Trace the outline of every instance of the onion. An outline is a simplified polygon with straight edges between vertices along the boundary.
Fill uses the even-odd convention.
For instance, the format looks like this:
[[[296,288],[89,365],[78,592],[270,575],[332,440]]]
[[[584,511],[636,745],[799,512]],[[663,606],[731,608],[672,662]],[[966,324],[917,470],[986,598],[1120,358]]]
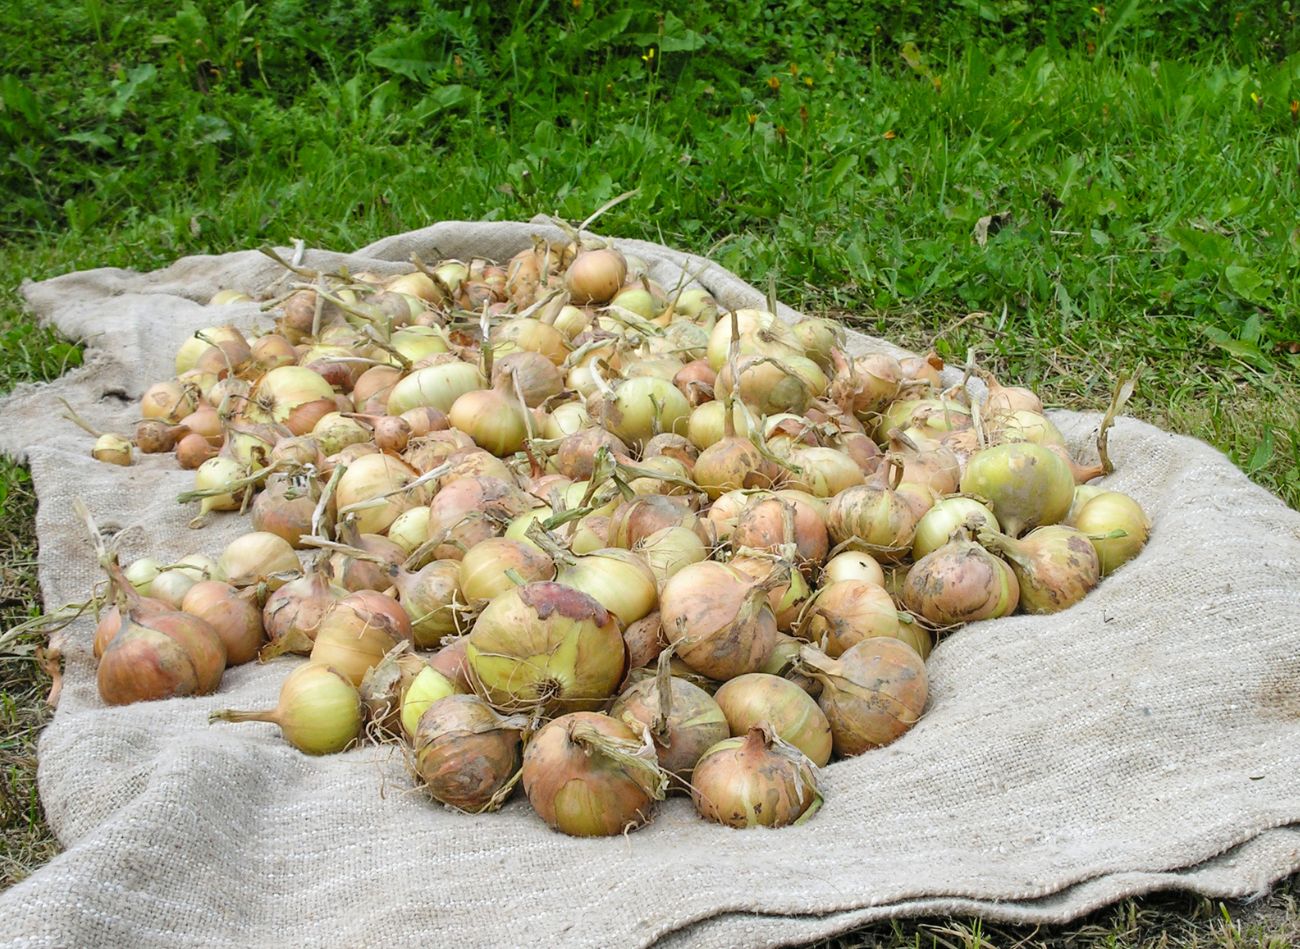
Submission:
[[[264,531],[255,531],[243,535],[227,545],[218,562],[218,568],[230,584],[236,587],[245,587],[263,583],[273,592],[301,573],[301,566],[293,549],[282,537]]]
[[[184,597],[189,590],[197,581],[190,573],[177,569],[171,569],[159,573],[148,586],[148,593],[150,597],[159,600],[174,610],[181,610]]]
[[[612,546],[630,549],[650,535],[669,527],[684,527],[701,534],[705,533],[700,526],[699,519],[683,498],[661,495],[648,495],[639,497],[618,507],[611,516],[610,541]]]
[[[1043,412],[1043,405],[1040,399],[1032,390],[1021,387],[1003,387],[993,374],[988,372],[980,372],[988,387],[988,392],[982,407],[987,416],[1014,412],[1022,410],[1040,414]]]
[[[714,385],[716,381],[716,374],[705,359],[696,359],[683,366],[672,378],[673,383],[685,397],[693,408],[708,403],[714,398]]]
[[[544,356],[557,366],[564,363],[570,351],[566,338],[553,327],[531,318],[519,318],[500,325],[492,333],[492,339],[497,345],[497,354],[504,354],[517,350],[536,352]]]
[[[693,478],[712,500],[727,492],[743,488],[771,487],[778,475],[774,465],[765,458],[757,447],[744,438],[732,434],[728,423],[728,433],[724,438],[702,450],[693,471]]]
[[[1135,556],[1145,545],[1149,537],[1150,521],[1138,503],[1127,495],[1113,491],[1103,491],[1086,501],[1071,517],[1070,524],[1088,536],[1098,555],[1101,576],[1105,576]],[[1117,531],[1124,532],[1115,537]]]
[[[128,466],[132,464],[132,444],[130,440],[123,436],[111,433],[106,433],[98,436],[91,452],[91,456],[98,461],[123,466]]]
[[[948,542],[954,532],[960,528],[965,528],[973,533],[981,529],[998,530],[1000,526],[988,507],[973,498],[954,496],[938,500],[921,518],[917,526],[912,545],[912,556],[914,560],[919,560]]]
[[[520,768],[521,746],[520,722],[504,719],[480,698],[473,695],[451,695],[432,704],[419,719],[413,742],[415,753],[415,771],[432,797],[439,802],[462,811],[477,813],[500,806],[512,785],[511,780]]]
[[[548,439],[558,439],[582,430],[589,426],[590,422],[586,407],[582,402],[573,401],[563,403],[552,408],[542,428],[542,434]]]
[[[657,659],[666,645],[663,636],[659,615],[657,611],[629,625],[623,631],[623,637],[628,657],[628,672],[646,666]]]
[[[156,383],[147,389],[141,399],[141,416],[145,419],[156,419],[168,423],[175,424],[195,410],[197,406],[194,390],[176,381]]]
[[[647,730],[653,742],[660,767],[684,782],[690,782],[691,773],[701,755],[710,747],[729,736],[727,720],[718,704],[707,692],[686,680],[668,675],[668,664],[664,664],[656,677],[643,679],[629,687],[615,699],[610,709],[610,717],[633,725],[636,730]]]
[[[708,508],[707,518],[709,529],[717,542],[722,543],[728,541],[739,517],[749,499],[749,492],[739,489],[734,489],[719,495]]]
[[[558,472],[577,481],[590,479],[594,471],[598,451],[603,447],[616,457],[626,456],[630,453],[627,445],[616,436],[601,428],[592,427],[584,429],[564,437],[557,446],[553,461]]]
[[[792,682],[815,699],[821,694],[821,684],[800,671],[798,665],[799,653],[806,643],[785,633],[778,633],[778,642],[771,655],[760,671],[767,674],[778,676]]]
[[[944,360],[932,351],[922,356],[904,357],[900,362],[904,380],[910,382],[921,382],[927,384],[933,389],[941,388],[942,383],[940,374],[944,367]]]
[[[336,670],[324,665],[309,663],[293,670],[282,684],[278,703],[274,709],[263,711],[222,710],[211,713],[209,721],[247,722],[253,721],[274,723],[278,726],[289,743],[306,754],[319,755],[341,752],[359,738],[363,720],[360,696],[355,686]]]
[[[830,498],[852,487],[863,484],[866,480],[861,467],[846,453],[827,447],[815,446],[794,448],[790,453],[789,462],[792,467],[785,482],[788,487],[807,492],[818,498]]]
[[[743,736],[761,722],[766,722],[777,737],[799,749],[814,765],[823,766],[829,762],[832,750],[831,730],[825,715],[814,700],[800,687],[787,679],[763,673],[750,673],[723,683],[714,696],[724,715],[732,737]]]
[[[398,516],[388,528],[387,537],[409,556],[429,539],[430,510],[426,505],[407,510]]]
[[[628,726],[605,715],[589,712],[578,712],[562,716],[547,724],[533,737],[523,756],[522,779],[525,791],[535,811],[550,827],[574,836],[611,836],[639,827],[650,819],[654,802],[664,797],[667,779],[657,763],[653,743],[638,738]]]
[[[829,368],[831,364],[831,352],[838,346],[838,338],[842,332],[840,325],[828,319],[816,318],[806,318],[793,325],[792,330],[794,336],[807,355],[823,368]]]
[[[246,343],[241,332],[233,326],[217,326],[201,329],[185,340],[177,350],[174,364],[176,375],[180,375],[194,368],[202,354],[223,342],[238,343]]]
[[[347,533],[351,543],[334,552],[330,559],[331,569],[338,583],[350,592],[383,591],[392,586],[392,571],[406,561],[408,554],[398,545],[379,534],[361,534]]]
[[[430,407],[447,413],[455,401],[465,393],[483,388],[487,382],[483,374],[476,366],[454,360],[450,360],[415,371],[395,384],[388,399],[386,408],[389,415],[401,415],[416,408]]]
[[[1036,411],[1017,410],[990,418],[987,423],[997,441],[1008,443],[1027,442],[1065,451],[1067,446],[1064,437],[1056,426],[1044,416]]]
[[[777,628],[775,617],[767,598],[768,591],[782,578],[778,572],[757,584],[738,570],[711,560],[686,566],[666,583],[660,596],[660,612],[665,638],[677,647],[678,657],[694,671],[713,679],[724,680],[760,669],[776,644]]]
[[[906,432],[894,431],[890,433],[889,447],[893,456],[902,460],[904,467],[902,482],[919,484],[929,488],[937,495],[948,495],[956,492],[961,477],[961,466],[955,454],[940,443],[930,447],[920,444]]]
[[[1019,540],[988,530],[979,532],[979,543],[1008,558],[1019,585],[1019,603],[1026,613],[1040,614],[1059,612],[1078,602],[1099,583],[1101,576],[1098,554],[1087,535],[1071,527],[1053,525],[1036,528]]]
[[[738,828],[787,826],[815,812],[820,802],[813,765],[803,753],[777,738],[767,723],[758,723],[744,737],[730,738],[710,748],[699,761],[693,776],[692,798],[699,814],[706,819]]]
[[[546,715],[569,709],[587,710],[601,707],[624,676],[625,650],[615,616],[589,595],[556,582],[535,582],[502,593],[480,613],[467,640],[466,652],[477,690],[496,708],[507,711],[536,709]]]
[[[687,423],[686,437],[695,448],[702,451],[722,440],[727,435],[725,425],[726,407],[723,401],[707,401],[693,409]],[[735,435],[748,436],[750,429],[750,416],[743,403],[737,402],[731,410],[732,419]]]
[[[400,514],[415,504],[415,498],[410,491],[404,489],[419,476],[414,468],[393,456],[375,453],[352,460],[335,487],[334,500],[340,515],[353,514],[358,532],[364,533],[380,533],[387,529]]]
[[[285,426],[295,435],[301,435],[311,431],[322,417],[335,409],[333,387],[318,373],[302,366],[286,366],[272,370],[261,377],[253,388],[243,410],[246,417],[255,423],[271,423]]]
[[[142,453],[151,454],[167,452],[173,449],[178,437],[185,434],[181,426],[173,426],[158,420],[144,420],[139,423],[136,428],[134,439],[136,445]]]
[[[882,563],[898,562],[909,553],[920,515],[897,490],[902,471],[901,462],[891,459],[870,482],[843,490],[831,500],[827,521],[829,533],[837,545],[848,544],[853,549],[864,549]]]
[[[198,433],[191,433],[182,437],[177,443],[175,452],[178,464],[182,469],[189,470],[197,469],[207,461],[215,457],[218,450],[208,439]]]
[[[556,578],[557,582],[587,594],[616,616],[620,625],[625,626],[646,616],[655,608],[658,588],[655,575],[644,559],[631,552],[615,548],[605,548],[570,560],[560,566]]]
[[[440,672],[456,685],[458,692],[465,693],[474,692],[470,680],[471,671],[467,660],[467,638],[463,636],[443,640],[443,646],[427,661],[430,666]]]
[[[344,416],[338,412],[331,412],[322,417],[310,431],[324,455],[333,455],[348,445],[370,441],[371,436],[369,429],[356,420]]]
[[[441,489],[430,504],[429,544],[436,544],[432,552],[436,559],[460,559],[466,551],[482,541],[500,534],[506,524],[530,509],[532,500],[512,484],[493,477],[467,477],[451,482]]]
[[[680,526],[671,526],[660,530],[639,541],[633,549],[649,565],[657,586],[661,588],[675,574],[688,565],[706,560],[708,556],[708,550],[696,532],[689,528]]]
[[[610,247],[580,252],[565,273],[564,283],[573,303],[579,306],[607,303],[613,299],[625,282],[627,275],[627,262],[621,253]]]
[[[100,696],[109,706],[191,695],[210,694],[218,689],[226,662],[225,649],[217,633],[203,620],[181,612],[155,612],[129,607],[125,621],[100,656],[97,679]]]
[[[297,354],[292,344],[282,335],[272,333],[260,337],[253,341],[250,347],[250,358],[258,373],[262,374],[278,367],[297,364]]]
[[[355,685],[359,686],[368,670],[377,665],[396,644],[400,629],[390,616],[375,609],[371,601],[356,598],[358,594],[351,594],[336,602],[323,616],[316,633],[311,654],[312,662],[331,666]]]
[[[984,449],[971,456],[961,481],[961,492],[985,500],[1006,534],[1015,537],[1036,526],[1057,523],[1067,515],[1073,498],[1075,480],[1066,462],[1049,449],[1031,443],[1000,445]]]
[[[323,557],[305,575],[282,586],[268,597],[262,612],[263,627],[272,644],[273,653],[267,653],[266,658],[288,651],[310,653],[321,619],[348,591],[331,583],[329,575],[324,569],[326,561]]]
[[[1006,563],[974,542],[960,539],[951,541],[915,563],[907,574],[899,597],[906,609],[939,626],[949,626],[976,620],[1010,615],[1016,608],[1020,594],[1016,576]]]
[[[141,557],[131,562],[125,569],[122,575],[131,588],[142,595],[148,596],[153,582],[162,572],[158,561],[151,557]]]
[[[805,620],[800,635],[816,644],[831,658],[836,658],[862,640],[875,637],[901,638],[898,614],[892,598],[882,586],[859,580],[846,580],[827,584],[820,588],[805,613]]]
[[[829,583],[846,580],[860,580],[884,586],[884,574],[880,565],[871,555],[856,551],[845,551],[829,559],[823,567],[821,578],[822,583]]]
[[[796,564],[806,572],[819,565],[826,558],[829,548],[829,539],[825,523],[815,509],[805,502],[794,499],[767,497],[756,497],[747,505],[738,518],[730,538],[733,549],[749,548],[772,553],[781,553],[786,544],[792,545]]]
[[[476,545],[466,552],[459,564],[459,589],[470,606],[483,603],[521,584],[552,579],[555,574],[555,564],[548,555],[532,546],[513,540],[502,538],[491,538]]]
[[[251,512],[252,526],[256,531],[270,533],[283,538],[292,548],[301,549],[303,537],[313,535],[313,520],[320,497],[320,489],[316,480],[308,476],[277,475],[269,477],[264,490],[255,497]],[[333,504],[326,506],[321,523],[322,531],[327,534],[334,528]]]
[[[612,397],[603,402],[601,414],[606,429],[627,444],[643,445],[661,432],[686,433],[692,409],[685,397],[669,380],[644,376],[625,380],[618,384]]]
[[[509,455],[521,449],[528,436],[528,425],[525,408],[508,388],[500,385],[498,387],[467,392],[456,399],[448,413],[452,425],[470,436],[478,446],[498,457]]]
[[[768,600],[775,615],[778,630],[787,631],[794,628],[811,591],[803,575],[797,570],[789,570],[789,564],[769,555],[733,556],[727,565],[745,574],[755,581],[762,581],[772,576],[774,571],[783,571],[774,580],[768,595]]]
[[[825,377],[812,361],[800,356],[789,355],[778,358],[762,355],[751,355],[738,359],[734,378],[730,365],[724,365],[719,371],[714,387],[716,398],[723,399],[733,394],[761,415],[771,415],[784,412],[803,413],[810,401],[824,390]]]
[[[438,647],[446,638],[457,635],[460,631],[457,614],[461,604],[459,582],[460,566],[456,561],[440,560],[431,563],[415,573],[399,572],[394,582],[399,592],[401,605],[410,618],[416,646],[420,648]]]
[[[834,751],[840,755],[851,756],[891,743],[911,728],[921,718],[928,696],[928,681],[924,662],[910,646],[893,638],[871,638],[853,646],[838,659],[829,659],[810,647],[801,650],[800,664],[824,685],[819,703],[831,727]]]
[[[710,334],[707,346],[707,359],[710,366],[715,372],[719,372],[728,360],[734,338],[737,344],[738,354],[743,356],[755,353],[761,345],[773,350],[783,346],[786,352],[801,351],[798,340],[791,328],[771,312],[753,309],[739,309],[730,314],[731,319],[718,319]],[[757,336],[761,330],[768,338],[760,345]]]
[[[878,441],[887,439],[889,432],[895,429],[902,430],[917,428],[919,434],[931,437],[958,430],[971,428],[973,424],[970,408],[950,399],[921,399],[917,400],[900,400],[892,403],[882,412],[876,427]]]
[[[402,378],[401,370],[394,366],[371,366],[356,379],[351,395],[355,411],[375,414],[385,412],[393,389]]]
[[[507,354],[495,362],[492,372],[492,383],[494,387],[505,386],[505,391],[514,393],[513,386],[518,385],[526,405],[531,408],[537,407],[563,390],[565,379],[555,364],[539,353],[523,351]]]
[[[192,584],[185,596],[182,605],[183,611],[207,622],[221,639],[226,651],[226,663],[228,667],[248,662],[255,658],[265,638],[261,610],[258,605],[255,590],[240,591],[230,584],[218,581],[206,580]]]
[[[414,742],[420,720],[425,711],[437,701],[456,693],[456,685],[442,673],[427,665],[420,659],[421,667],[414,677],[401,693],[399,717],[403,732],[409,741]]]

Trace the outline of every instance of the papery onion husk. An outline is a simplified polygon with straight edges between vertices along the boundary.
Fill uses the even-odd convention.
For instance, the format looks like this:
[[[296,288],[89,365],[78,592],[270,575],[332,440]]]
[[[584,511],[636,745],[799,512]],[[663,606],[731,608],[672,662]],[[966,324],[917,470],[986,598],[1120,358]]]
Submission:
[[[732,737],[745,736],[757,723],[766,721],[777,736],[797,748],[819,767],[829,763],[832,750],[831,729],[825,715],[814,700],[799,686],[784,678],[759,672],[748,674],[729,680],[719,688],[714,697],[726,720]]]
[[[359,738],[363,721],[361,700],[356,686],[332,667],[312,662],[298,667],[283,681],[276,708],[265,711],[245,711],[225,710],[212,712],[209,721],[247,722],[252,721],[275,723],[280,728],[286,740],[297,749],[307,754],[318,755],[341,752]]]
[[[656,660],[667,644],[663,637],[659,614],[656,610],[640,620],[628,625],[622,632],[628,658],[628,669],[629,675],[632,670],[647,666]]]
[[[701,528],[699,519],[691,509],[687,500],[678,496],[656,495],[645,495],[620,506],[612,513],[609,539],[611,546],[630,549],[650,535],[669,527],[685,527],[701,535],[702,541],[706,532]]]
[[[782,578],[777,574],[757,583],[738,570],[711,560],[685,567],[666,583],[660,596],[660,614],[666,639],[677,648],[677,656],[693,671],[713,679],[724,680],[762,668],[775,645],[777,633],[776,619],[767,597],[770,590]]]
[[[574,836],[609,836],[640,827],[651,818],[654,802],[664,797],[668,777],[658,765],[653,744],[644,737],[639,738],[628,725],[596,712],[575,712],[553,720],[533,736],[523,757],[522,782],[532,807],[550,827]]]
[[[459,810],[474,813],[495,809],[503,803],[512,778],[518,773],[521,763],[521,735],[518,721],[503,718],[477,695],[451,695],[432,704],[419,719],[413,742],[416,773],[434,800]]]
[[[475,689],[500,711],[540,710],[543,715],[599,708],[611,696],[624,674],[626,654],[615,616],[589,595],[556,582],[534,582],[502,593],[481,611],[467,640],[466,650]]]
[[[1102,491],[1087,500],[1072,515],[1069,524],[1088,535],[1098,555],[1101,574],[1104,577],[1135,556],[1147,543],[1151,524],[1141,506],[1128,495],[1113,491]],[[1114,536],[1117,531],[1122,532],[1119,536]]]
[[[1061,525],[1050,525],[1032,530],[1019,540],[991,531],[982,531],[977,535],[981,544],[1007,558],[1019,584],[1019,605],[1026,613],[1045,614],[1059,612],[1078,602],[1101,581],[1100,564],[1096,550],[1087,535],[1076,529]]]
[[[181,608],[187,613],[206,621],[221,639],[226,651],[226,663],[228,667],[248,662],[255,658],[265,638],[261,609],[257,603],[255,588],[240,592],[232,585],[218,581],[207,580],[194,583],[186,593]]]
[[[726,739],[706,751],[697,765],[692,778],[692,798],[701,817],[736,828],[780,827],[795,823],[815,812],[820,800],[814,766],[802,752],[777,738],[766,723],[758,723],[743,737]]]
[[[703,752],[729,735],[727,721],[716,701],[704,690],[684,679],[666,675],[664,670],[659,676],[646,678],[629,686],[614,700],[609,713],[612,718],[623,721],[633,720],[648,730],[653,741],[660,767],[683,781],[689,782],[692,770]]]
[[[1015,537],[1036,526],[1057,523],[1067,515],[1073,499],[1075,483],[1069,465],[1050,449],[1031,443],[997,445],[977,452],[969,459],[961,481],[961,492],[985,500],[1006,534]]]
[[[801,650],[800,665],[824,685],[819,703],[831,727],[834,751],[838,755],[852,756],[890,743],[910,729],[921,718],[928,696],[928,680],[924,662],[912,648],[899,640],[890,638],[874,638],[865,640],[848,650],[838,659],[830,659],[811,647]]]
[[[1016,575],[1005,562],[978,544],[964,539],[954,539],[915,563],[908,572],[900,593],[900,599],[907,610],[936,626],[945,627],[977,620],[1010,615],[1019,603],[1020,591]]]
[[[305,575],[286,584],[269,595],[262,611],[262,622],[275,656],[284,651],[309,654],[321,619],[336,601],[347,595],[348,591],[332,582],[326,566],[327,560],[323,557]]]

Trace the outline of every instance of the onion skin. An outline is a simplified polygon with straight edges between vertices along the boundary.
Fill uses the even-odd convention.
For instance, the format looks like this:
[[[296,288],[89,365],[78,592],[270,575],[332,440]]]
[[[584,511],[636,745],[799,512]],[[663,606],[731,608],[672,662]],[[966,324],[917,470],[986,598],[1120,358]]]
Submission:
[[[864,639],[880,636],[899,638],[899,619],[893,600],[882,586],[858,580],[847,580],[822,585],[810,606],[802,635],[820,646],[829,657],[835,658]]]
[[[727,720],[715,699],[702,689],[683,678],[667,677],[666,687],[670,695],[668,715],[664,718],[661,695],[664,689],[657,678],[646,678],[630,686],[616,698],[610,709],[610,717],[621,721],[634,720],[648,729],[654,743],[660,768],[687,782],[697,761],[706,750],[730,735]]]
[[[988,507],[971,498],[957,496],[939,499],[920,519],[913,539],[912,556],[914,561],[918,561],[949,541],[954,531],[962,527],[977,531],[981,529],[1000,530],[1000,526]]]
[[[329,575],[313,568],[305,576],[294,580],[270,594],[262,610],[262,625],[272,643],[292,638],[298,641],[294,650],[309,653],[321,620],[334,603],[348,593],[345,589],[330,582]]]
[[[852,549],[864,549],[881,563],[895,563],[909,555],[920,514],[903,495],[879,478],[875,478],[870,482],[845,489],[831,499],[827,520],[827,526],[832,540],[838,545],[848,543]]]
[[[625,673],[625,646],[614,615],[588,595],[556,582],[531,583],[500,594],[480,613],[466,642],[466,652],[476,690],[500,711],[541,709],[544,714],[600,708],[612,694]]]
[[[205,695],[217,691],[226,664],[225,647],[215,630],[203,620],[181,612],[145,613],[139,610],[131,610],[123,627],[105,649],[100,659],[97,678],[101,698],[110,706],[192,695]]]
[[[400,573],[394,581],[399,591],[401,605],[410,618],[416,646],[420,648],[437,648],[446,637],[458,635],[459,629],[456,608],[460,598],[459,576],[460,567],[457,561],[437,560],[427,565],[415,573]]]
[[[619,291],[627,278],[627,263],[621,252],[608,248],[580,252],[566,271],[564,281],[573,304],[580,306],[608,303]]]
[[[1073,528],[1061,525],[1051,525],[1035,529],[1019,540],[989,531],[979,532],[980,543],[1002,554],[1009,560],[1019,585],[1019,604],[1026,613],[1047,614],[1059,612],[1082,600],[1101,580],[1099,556],[1088,536]]]
[[[619,623],[626,626],[648,615],[656,608],[658,586],[655,574],[643,558],[634,553],[616,548],[596,549],[561,567],[556,574],[557,581],[591,596],[606,609],[615,615]]]
[[[519,584],[506,571],[513,571],[524,583],[552,579],[555,574],[555,564],[548,555],[525,543],[503,538],[494,538],[484,541],[469,550],[459,563],[458,579],[459,589],[470,604],[484,603]]]
[[[743,737],[727,739],[710,748],[698,763],[692,778],[692,797],[698,813],[706,819],[737,828],[786,826],[813,812],[820,800],[814,767],[803,753],[776,738],[765,723],[759,723]]]
[[[650,819],[655,800],[663,798],[663,773],[653,759],[653,748],[647,749],[626,724],[594,712],[577,712],[562,716],[544,726],[532,739],[523,757],[522,782],[531,805],[548,826],[574,836],[612,836],[643,825]]]
[[[1112,491],[1103,491],[1083,503],[1072,516],[1070,525],[1088,535],[1098,555],[1101,576],[1106,576],[1137,555],[1147,542],[1150,529],[1150,521],[1138,503],[1128,495]],[[1125,535],[1117,537],[1106,536],[1117,530],[1122,530]]]
[[[864,641],[845,652],[838,660],[829,659],[810,647],[805,647],[800,654],[800,664],[824,685],[819,703],[831,727],[835,754],[851,756],[891,743],[911,728],[922,716],[928,697],[928,679],[923,661],[910,646],[891,638],[873,638]]]
[[[1015,574],[1005,562],[976,543],[966,540],[955,540],[919,560],[908,572],[899,597],[906,609],[932,624],[943,627],[979,620],[1010,615],[1019,603],[1020,590]]]
[[[1057,523],[1066,516],[1073,501],[1075,482],[1068,464],[1050,449],[1031,443],[1016,443],[996,446],[974,453],[968,461],[960,485],[962,493],[986,500],[990,509],[1007,534],[1015,538],[1036,526]]]
[[[800,750],[814,765],[821,767],[829,762],[832,751],[832,739],[830,725],[817,703],[798,685],[784,678],[763,673],[751,673],[728,681],[719,688],[714,697],[725,716],[732,737],[745,736],[757,723],[766,721],[777,736]]]
[[[796,499],[774,498],[759,498],[751,501],[741,513],[729,539],[734,550],[744,547],[776,554],[780,552],[785,543],[790,542],[795,545],[798,566],[808,574],[826,559],[829,548],[829,537],[825,523],[814,508],[805,502]],[[786,536],[786,514],[788,508],[791,536]]]
[[[480,813],[504,802],[503,790],[519,769],[521,756],[521,736],[518,730],[509,726],[485,701],[475,695],[452,695],[434,702],[420,717],[413,742],[415,753],[415,771],[432,797],[441,803],[465,812]]]

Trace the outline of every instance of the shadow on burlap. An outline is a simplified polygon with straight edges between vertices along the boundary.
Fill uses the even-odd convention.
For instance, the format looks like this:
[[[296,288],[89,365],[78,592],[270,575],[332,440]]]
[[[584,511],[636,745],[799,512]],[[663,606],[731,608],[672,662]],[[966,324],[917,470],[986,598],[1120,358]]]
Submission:
[[[1104,483],[1137,498],[1155,522],[1147,550],[1065,614],[981,622],[946,638],[929,660],[932,694],[924,720],[892,746],[829,766],[823,772],[824,809],[804,827],[741,832],[701,822],[686,799],[668,800],[648,827],[621,838],[578,841],[547,830],[519,794],[500,814],[471,817],[439,809],[415,790],[394,753],[369,747],[318,760],[295,753],[269,725],[207,726],[207,712],[220,707],[271,707],[292,659],[231,669],[218,695],[108,708],[97,697],[89,620],[70,628],[63,700],[40,742],[40,789],[49,820],[67,851],[0,898],[0,942],[36,946],[236,946],[283,943],[390,946],[418,938],[465,946],[683,944],[720,947],[798,943],[883,918],[927,914],[976,914],[1007,922],[1061,923],[1122,897],[1177,887],[1216,897],[1255,895],[1300,863],[1300,518],[1203,443],[1122,418],[1110,437],[1117,472]],[[282,276],[279,266],[254,252],[185,259],[152,274],[96,269],[24,287],[36,315],[89,345],[87,365],[50,385],[21,387],[6,402],[0,450],[30,462],[39,499],[40,581],[47,606],[85,599],[98,575],[90,545],[71,503],[81,497],[103,525],[124,531],[124,555],[217,554],[247,523],[227,514],[199,532],[185,526],[196,511],[173,500],[193,482],[168,456],[145,456],[128,469],[95,463],[87,435],[58,419],[63,395],[97,428],[130,432],[141,391],[170,374],[174,351],[191,332],[219,320],[266,326],[255,305],[208,310],[200,304],[222,287],[257,293]],[[307,267],[400,272],[411,255],[507,258],[548,228],[539,223],[443,223],[344,255],[308,252]],[[619,242],[651,263],[656,280],[673,287],[685,268],[729,307],[761,305],[762,294],[720,268],[652,244]],[[1090,461],[1098,415],[1061,412],[1052,415],[1079,457]],[[855,349],[894,349],[883,341],[853,336]]]

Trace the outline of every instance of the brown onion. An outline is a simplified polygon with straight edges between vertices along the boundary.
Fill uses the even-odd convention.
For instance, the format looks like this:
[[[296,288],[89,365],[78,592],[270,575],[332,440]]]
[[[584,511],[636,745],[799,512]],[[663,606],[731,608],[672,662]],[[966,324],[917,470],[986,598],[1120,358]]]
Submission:
[[[265,638],[261,611],[256,600],[256,590],[250,589],[242,592],[229,584],[208,580],[195,583],[186,593],[182,605],[184,612],[206,621],[218,635],[225,646],[227,666],[242,664],[255,658]]]
[[[760,669],[775,646],[778,626],[766,595],[780,578],[778,574],[758,583],[733,568],[710,560],[685,567],[665,584],[660,599],[660,613],[665,636],[669,642],[676,645],[678,657],[694,671],[714,679],[723,680]]]
[[[632,720],[648,730],[654,744],[660,768],[688,783],[692,770],[703,752],[729,735],[727,721],[716,701],[704,690],[684,679],[668,676],[666,666],[655,678],[645,678],[624,690],[614,701],[610,709],[610,717],[622,721]]]
[[[763,673],[751,673],[730,680],[722,685],[715,694],[716,701],[724,716],[732,737],[744,736],[758,723],[767,721],[775,735],[797,748],[817,766],[824,766],[829,762],[832,750],[831,729],[825,715],[814,700],[800,687],[787,679]]]
[[[502,804],[521,763],[521,722],[503,718],[477,695],[452,695],[432,703],[420,718],[414,737],[415,771],[431,796],[439,802],[462,811],[476,813],[495,809]]]
[[[921,718],[928,696],[928,681],[924,662],[909,645],[893,638],[874,638],[865,640],[848,650],[838,659],[830,659],[808,646],[801,651],[800,664],[824,685],[819,703],[831,727],[834,750],[837,754],[851,756],[888,744],[909,730]]]
[[[1010,615],[1019,603],[1020,590],[1015,574],[1005,562],[970,540],[956,539],[941,547],[914,564],[908,572],[900,593],[900,599],[907,610],[938,626],[949,626],[976,620]]]
[[[737,828],[786,826],[814,813],[820,801],[813,765],[802,752],[777,738],[767,723],[758,723],[744,737],[730,738],[710,748],[699,761],[692,778],[692,796],[698,813],[706,819]]]
[[[1018,540],[992,531],[981,531],[978,536],[981,544],[1007,558],[1019,584],[1019,604],[1027,613],[1042,614],[1059,612],[1083,599],[1101,580],[1100,563],[1096,550],[1087,535],[1071,527],[1054,525],[1037,528]]]

